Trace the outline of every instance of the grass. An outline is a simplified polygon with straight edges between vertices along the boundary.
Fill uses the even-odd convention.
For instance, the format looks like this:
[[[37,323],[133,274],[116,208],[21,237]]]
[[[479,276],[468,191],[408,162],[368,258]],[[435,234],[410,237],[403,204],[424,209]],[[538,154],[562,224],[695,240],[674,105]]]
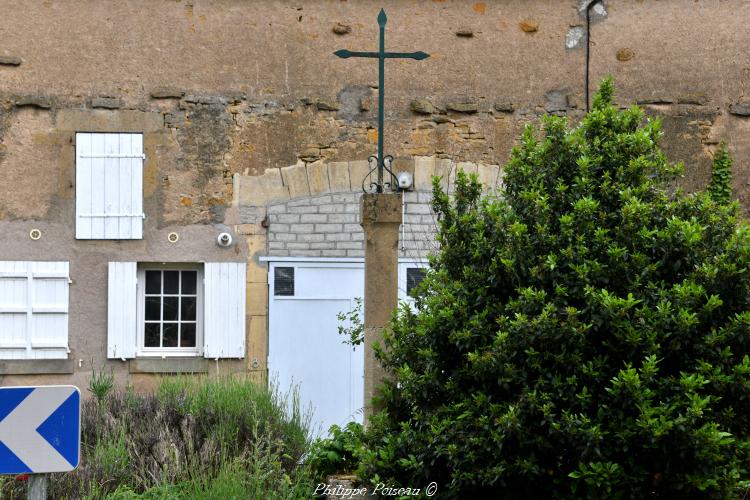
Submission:
[[[295,393],[281,394],[275,386],[267,389],[246,378],[175,377],[163,379],[154,394],[138,394],[130,388],[119,389],[95,373],[92,379],[94,397],[84,401],[82,409],[82,458],[78,470],[64,474],[52,474],[49,485],[49,498],[181,499],[186,498],[275,498],[284,499],[309,498],[314,488],[311,471],[300,461],[309,448],[309,416],[302,412]],[[0,481],[0,498],[26,498],[25,482],[6,478]]]

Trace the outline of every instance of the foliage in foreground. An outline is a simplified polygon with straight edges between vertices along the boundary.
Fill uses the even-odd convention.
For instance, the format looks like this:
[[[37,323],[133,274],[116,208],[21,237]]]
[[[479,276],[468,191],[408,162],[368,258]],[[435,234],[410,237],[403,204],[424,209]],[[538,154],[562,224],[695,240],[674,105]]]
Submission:
[[[569,131],[565,118],[545,117],[542,132],[527,128],[506,169],[504,198],[480,198],[481,188],[474,177],[458,176],[453,199],[434,182],[434,208],[440,219],[438,240],[441,246],[417,300],[417,312],[403,308],[393,323],[380,356],[392,379],[384,385],[381,413],[375,418],[362,473],[371,480],[414,487],[438,480],[444,498],[536,497],[559,498],[735,498],[750,479],[750,228],[738,219],[738,204],[729,202],[728,155],[719,153],[710,192],[687,195],[673,187],[681,166],[671,167],[656,144],[661,136],[659,121],[646,120],[638,107],[619,112],[612,104],[613,82],[604,81],[591,110],[579,126]]]
[[[306,467],[298,464],[308,446],[308,421],[295,405],[289,415],[286,399],[275,390],[268,390],[247,379],[225,378],[164,378],[155,394],[139,394],[129,390],[116,390],[105,375],[94,374],[90,389],[94,396],[82,404],[82,462],[74,473],[52,475],[49,488],[50,498],[114,498],[119,499],[148,498],[152,499],[201,498],[308,498],[314,489]],[[0,489],[1,498],[25,498],[23,482],[5,480]]]

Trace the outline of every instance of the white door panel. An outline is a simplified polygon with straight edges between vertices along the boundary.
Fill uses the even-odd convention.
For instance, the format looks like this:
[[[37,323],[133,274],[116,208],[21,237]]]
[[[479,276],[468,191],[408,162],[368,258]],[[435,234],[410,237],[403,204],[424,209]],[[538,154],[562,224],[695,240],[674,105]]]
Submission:
[[[364,298],[364,263],[310,262],[270,262],[269,269],[269,350],[268,367],[271,380],[276,380],[281,391],[285,392],[298,385],[302,408],[311,407],[313,412],[312,426],[314,434],[325,436],[330,426],[334,424],[342,426],[351,421],[363,422],[364,390],[364,350],[361,345],[355,349],[344,343],[345,337],[339,334],[337,314],[349,312],[355,306],[354,297]],[[294,268],[293,295],[276,295],[274,281],[276,267]],[[425,263],[400,263],[399,268],[399,298],[409,300],[405,293],[405,276],[407,267],[423,267]],[[278,287],[289,292],[288,282],[286,287]]]

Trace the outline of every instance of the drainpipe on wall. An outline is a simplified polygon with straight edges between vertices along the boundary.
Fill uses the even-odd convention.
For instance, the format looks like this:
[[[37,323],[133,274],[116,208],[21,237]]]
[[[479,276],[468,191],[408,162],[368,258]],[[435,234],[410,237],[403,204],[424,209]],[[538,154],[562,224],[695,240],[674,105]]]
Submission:
[[[594,5],[600,2],[602,0],[591,0],[586,7],[586,42],[585,65],[585,94],[586,112],[589,113],[589,75],[590,53],[590,12]]]

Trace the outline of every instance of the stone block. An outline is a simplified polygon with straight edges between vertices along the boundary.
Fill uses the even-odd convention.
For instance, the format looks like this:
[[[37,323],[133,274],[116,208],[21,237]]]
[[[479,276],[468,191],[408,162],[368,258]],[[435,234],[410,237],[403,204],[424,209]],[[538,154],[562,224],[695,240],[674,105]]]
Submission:
[[[21,65],[23,61],[22,61],[21,57],[0,55],[0,65],[7,66],[17,66]]]
[[[419,114],[428,115],[432,114],[436,112],[436,108],[429,100],[425,99],[417,99],[411,101],[410,105],[410,109],[415,113]]]
[[[160,112],[148,112],[133,110],[115,110],[109,111],[105,110],[79,109],[59,109],[56,118],[57,129],[62,132],[67,131],[74,132],[85,130],[96,132],[147,133],[164,131],[164,115]]]
[[[330,204],[324,205],[319,207],[319,212],[328,214],[337,213],[344,213],[346,205],[342,204]]]
[[[4,360],[0,361],[0,375],[28,375],[51,374],[70,374],[74,373],[75,367],[73,359],[60,360],[44,359],[32,360]]]
[[[267,240],[265,235],[253,235],[246,237],[246,241],[248,249],[248,255],[252,257],[253,255],[257,254],[261,254],[265,252]]]
[[[271,225],[271,229],[276,233],[285,233],[290,232],[290,224],[286,223],[283,223],[275,222]]]
[[[351,188],[352,191],[357,191],[361,190],[362,182],[368,174],[370,169],[368,162],[365,160],[360,160],[349,162],[349,173]],[[376,178],[376,173],[373,173],[372,179]]]
[[[41,94],[32,94],[19,97],[15,100],[14,106],[19,107],[23,107],[25,106],[34,107],[42,109],[47,109],[51,108],[52,103],[50,98],[48,96]]]
[[[346,250],[338,249],[333,249],[331,250],[322,250],[321,252],[321,256],[328,257],[345,257],[347,252]]]
[[[415,157],[414,162],[414,188],[417,190],[431,191],[432,187],[432,177],[435,172],[435,157]]]
[[[477,166],[475,163],[469,162],[459,162],[456,166],[457,171],[462,171],[468,175],[469,174],[476,174],[477,172]]]
[[[308,206],[311,204],[311,200],[307,198],[304,199],[292,200],[286,203],[287,208],[288,207],[293,207]]]
[[[295,242],[291,242],[286,244],[286,248],[289,250],[302,250],[309,249],[315,244],[307,243]]]
[[[325,234],[315,233],[309,234],[299,234],[297,237],[297,241],[306,242],[322,242],[325,238]]]
[[[328,215],[328,222],[335,223],[355,223],[357,220],[357,216],[354,214],[347,214],[333,213]]]
[[[240,221],[243,223],[254,224],[258,224],[263,221],[266,216],[266,211],[264,206],[241,206],[239,210],[240,214]]]
[[[249,260],[247,263],[247,268],[246,281],[249,283],[267,283],[268,275],[268,270],[266,262],[256,262],[253,260]]]
[[[303,206],[292,206],[288,207],[288,212],[294,214],[317,213],[320,207],[308,205]]]
[[[343,228],[344,232],[351,233],[362,232],[362,228],[360,224],[356,223],[358,224],[344,224]]]
[[[91,108],[117,109],[122,108],[122,103],[119,98],[103,97],[97,97],[91,99]]]
[[[258,206],[266,205],[270,202],[275,201],[284,200],[289,198],[289,191],[288,187],[284,185],[280,171],[277,167],[271,169],[267,169],[263,175],[255,176],[250,176],[238,175],[239,190],[239,205]]]
[[[351,203],[346,205],[344,209],[345,213],[350,213],[359,214],[360,210],[360,206],[359,203]]]
[[[349,162],[332,162],[328,164],[328,175],[331,192],[348,192],[351,188],[349,174]]]
[[[363,248],[363,244],[361,241],[357,242],[347,241],[344,241],[340,242],[336,242],[335,244],[337,249],[353,250],[357,249],[361,249]]]
[[[290,228],[290,232],[297,233],[313,233],[314,228],[314,224],[291,224]]]
[[[307,170],[304,164],[302,163],[292,166],[280,168],[281,174],[284,185],[289,188],[289,197],[294,198],[301,197],[310,195],[310,190],[307,175]]]
[[[331,203],[332,201],[332,196],[328,195],[324,195],[326,196],[319,196],[312,198],[308,201],[310,205],[315,206],[325,205]]]
[[[346,256],[349,257],[364,257],[364,250],[347,250],[346,252]]]
[[[408,214],[428,214],[432,213],[431,207],[426,204],[415,203],[407,204],[405,212]]]
[[[321,257],[321,250],[290,250],[288,255],[292,257]]]
[[[287,242],[292,241],[296,241],[296,234],[292,233],[270,233],[268,238],[277,241],[283,241]]]
[[[434,175],[441,177],[440,185],[444,190],[449,191],[451,190],[455,182],[456,165],[449,159],[436,159],[435,164]],[[432,188],[430,184],[430,189],[426,191],[431,195]]]
[[[158,87],[151,90],[150,96],[155,99],[161,99],[176,98],[178,99],[185,95],[184,91],[175,87]]]
[[[741,116],[750,116],[750,100],[745,100],[734,103],[730,105],[729,112],[734,115]]]
[[[271,241],[268,243],[268,247],[269,251],[278,250],[282,250],[286,248],[286,243],[282,241]]]
[[[355,193],[348,193],[344,194],[337,194],[331,195],[331,202],[336,203],[357,203],[359,194]]]
[[[319,214],[300,214],[300,222],[305,223],[323,223],[328,222],[328,214]]]
[[[350,241],[351,239],[351,234],[343,232],[338,232],[340,233],[326,233],[325,236],[325,240],[328,241]]]
[[[129,361],[129,373],[207,373],[210,365],[208,360],[204,358],[137,358]]]
[[[265,370],[268,350],[267,338],[267,316],[264,315],[250,316],[247,338],[247,355],[248,361],[253,369],[260,370]]]
[[[479,180],[483,186],[483,190],[488,191],[494,191],[496,187],[496,184],[499,171],[499,166],[495,165],[489,165],[479,164],[477,170]]]
[[[253,316],[256,315],[267,316],[268,288],[267,283],[247,283],[246,308],[246,314]]]
[[[310,249],[319,250],[333,249],[336,248],[336,243],[332,242],[316,242],[314,243],[310,243],[309,246]]]
[[[328,166],[321,161],[315,162],[307,165],[307,175],[309,186],[309,190],[312,195],[329,192],[330,190],[328,175]]]
[[[267,213],[270,214],[286,213],[287,211],[287,205],[285,204],[275,204],[273,205],[269,205],[267,208]]]
[[[270,220],[271,226],[273,229],[273,224],[278,223],[285,223],[287,224],[298,223],[300,219],[300,214],[276,214],[271,216],[270,215]]]
[[[314,231],[318,233],[338,233],[342,232],[343,228],[342,224],[315,224]]]

